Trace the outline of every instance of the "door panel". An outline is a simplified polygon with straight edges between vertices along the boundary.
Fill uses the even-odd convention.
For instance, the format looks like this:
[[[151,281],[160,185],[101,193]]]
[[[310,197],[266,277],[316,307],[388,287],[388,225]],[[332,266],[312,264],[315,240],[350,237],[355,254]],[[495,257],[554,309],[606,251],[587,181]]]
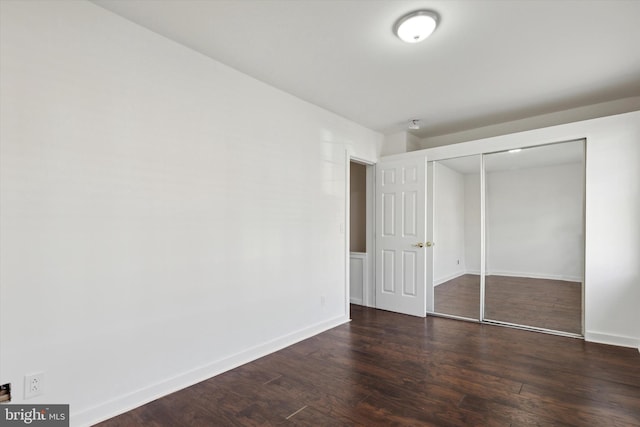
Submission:
[[[429,177],[432,186],[428,203],[432,211],[431,219],[432,231],[430,236],[434,245],[433,252],[433,277],[428,283],[433,284],[429,288],[433,303],[431,311],[437,314],[475,320],[480,320],[481,274],[481,155],[473,155],[431,162],[429,166],[432,173]]]
[[[399,161],[380,161],[376,168],[376,306],[382,309],[424,317],[426,312],[425,294],[426,290],[426,220],[425,173],[426,159],[422,157]]]
[[[403,211],[404,215],[403,220],[403,235],[408,237],[409,236],[413,236],[417,237],[416,233],[417,227],[416,209],[417,197],[417,192],[408,192],[403,194],[403,204],[404,202]]]
[[[394,272],[395,260],[394,261],[395,252],[388,250],[383,250],[382,253],[382,293],[389,293],[393,294],[395,291],[395,276]]]
[[[585,148],[584,140],[579,140],[484,155],[485,183],[486,275],[483,319],[488,322],[498,322],[576,335],[583,333],[583,313],[582,306],[584,259],[584,192]]]
[[[382,235],[392,237],[395,235],[395,193],[382,193],[382,203],[383,205],[381,211],[382,219]]]
[[[415,252],[411,252],[403,251],[403,295],[408,296],[415,296],[417,292],[417,279],[416,275],[417,271],[416,265],[417,261]]]

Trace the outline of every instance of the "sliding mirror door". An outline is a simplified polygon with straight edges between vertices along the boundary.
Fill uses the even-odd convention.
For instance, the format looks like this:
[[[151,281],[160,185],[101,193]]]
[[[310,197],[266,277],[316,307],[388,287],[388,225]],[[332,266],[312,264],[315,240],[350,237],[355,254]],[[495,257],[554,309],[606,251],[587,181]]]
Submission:
[[[432,244],[433,258],[433,312],[438,314],[476,320],[480,320],[480,287],[481,217],[480,212],[481,202],[481,157],[478,155],[432,162],[433,194],[431,198],[433,205],[433,240]]]
[[[484,155],[485,189],[485,248],[486,272],[485,279],[484,320],[581,335],[583,314],[584,226],[584,140],[569,142]]]

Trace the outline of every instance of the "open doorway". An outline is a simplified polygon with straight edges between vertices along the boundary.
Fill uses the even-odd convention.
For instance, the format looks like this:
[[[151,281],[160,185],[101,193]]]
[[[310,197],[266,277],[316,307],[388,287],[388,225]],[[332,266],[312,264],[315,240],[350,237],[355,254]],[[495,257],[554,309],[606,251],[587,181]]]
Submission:
[[[350,158],[349,165],[349,187],[348,198],[349,208],[348,261],[349,273],[348,277],[349,283],[349,303],[367,306],[374,306],[373,277],[373,262],[372,258],[373,250],[373,206],[374,166],[356,159]]]

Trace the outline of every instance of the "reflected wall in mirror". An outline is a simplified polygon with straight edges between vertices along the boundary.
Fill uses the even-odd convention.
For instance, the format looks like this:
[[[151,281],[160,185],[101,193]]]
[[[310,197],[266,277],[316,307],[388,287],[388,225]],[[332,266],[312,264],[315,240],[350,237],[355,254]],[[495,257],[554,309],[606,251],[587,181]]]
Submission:
[[[486,253],[485,298],[484,319],[577,334],[582,334],[582,293],[584,249],[584,143],[582,140],[498,153],[488,154],[484,156],[485,182],[485,241]]]
[[[433,162],[433,208],[434,216],[433,255],[434,313],[479,319],[480,313],[480,264],[481,238],[480,229],[481,223],[480,206],[481,189],[480,185],[481,157],[477,155]]]

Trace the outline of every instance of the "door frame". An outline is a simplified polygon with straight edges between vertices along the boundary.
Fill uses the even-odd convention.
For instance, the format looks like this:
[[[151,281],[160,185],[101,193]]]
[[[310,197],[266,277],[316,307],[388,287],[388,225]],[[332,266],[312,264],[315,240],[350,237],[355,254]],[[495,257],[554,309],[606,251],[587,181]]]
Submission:
[[[366,265],[367,286],[363,287],[363,305],[367,307],[375,307],[375,288],[371,291],[371,284],[375,282],[375,246],[375,163],[360,157],[355,156],[346,151],[345,156],[345,216],[344,221],[345,225],[344,229],[345,241],[345,315],[349,317],[350,309],[350,216],[351,212],[350,205],[350,186],[351,182],[350,171],[350,166],[351,162],[366,166],[366,223],[365,227],[366,243],[366,252],[367,256]]]

